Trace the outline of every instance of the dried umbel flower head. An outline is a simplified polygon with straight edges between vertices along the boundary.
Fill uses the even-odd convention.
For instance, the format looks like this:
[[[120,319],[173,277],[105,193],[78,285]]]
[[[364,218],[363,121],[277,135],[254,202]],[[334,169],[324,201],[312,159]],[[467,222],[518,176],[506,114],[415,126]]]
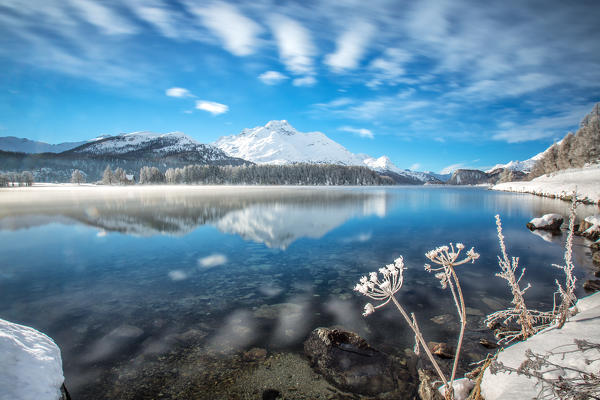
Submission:
[[[446,289],[450,281],[452,270],[457,266],[470,262],[474,263],[478,259],[480,255],[474,251],[474,247],[467,251],[465,258],[459,260],[460,254],[465,248],[464,244],[460,243],[454,245],[451,242],[449,246],[440,246],[426,253],[426,257],[432,262],[442,266],[436,268],[431,266],[430,264],[425,264],[426,271],[431,272],[437,272],[435,275],[440,281],[442,288]]]
[[[365,305],[363,316],[366,316],[374,312],[378,308],[382,307],[388,303],[393,295],[402,287],[403,281],[403,274],[404,266],[403,257],[398,257],[393,264],[389,264],[379,269],[380,276],[375,272],[370,272],[368,276],[361,277],[359,282],[353,289],[362,294],[375,300],[384,302],[374,307],[370,302]]]

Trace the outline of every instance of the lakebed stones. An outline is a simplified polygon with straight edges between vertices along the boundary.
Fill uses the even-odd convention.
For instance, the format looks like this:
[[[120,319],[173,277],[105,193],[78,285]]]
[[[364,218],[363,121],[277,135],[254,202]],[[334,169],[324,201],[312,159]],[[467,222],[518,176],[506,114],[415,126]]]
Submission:
[[[600,280],[596,279],[598,280],[590,280],[586,281],[583,285],[583,287],[586,291],[595,292],[600,291]]]
[[[560,232],[560,228],[563,222],[563,217],[559,214],[546,214],[538,218],[534,218],[526,224],[527,228],[533,231],[537,229],[550,231],[553,232]]]
[[[430,341],[432,342],[428,342],[428,346],[432,354],[444,359],[453,359],[455,351],[453,347],[452,347],[446,343],[442,342],[436,342]]]
[[[356,393],[372,395],[393,391],[397,386],[397,378],[391,358],[386,354],[377,350],[369,345],[366,340],[353,332],[337,329],[315,328],[304,343],[304,352],[308,357],[314,369],[320,373],[330,382],[341,389]]]

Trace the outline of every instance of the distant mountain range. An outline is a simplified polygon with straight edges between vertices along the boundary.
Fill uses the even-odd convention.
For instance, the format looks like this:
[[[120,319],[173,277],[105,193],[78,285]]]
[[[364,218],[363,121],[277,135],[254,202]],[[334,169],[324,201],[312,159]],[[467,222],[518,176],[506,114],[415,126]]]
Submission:
[[[136,174],[142,166],[155,166],[162,170],[193,164],[208,165],[240,165],[246,163],[281,165],[304,163],[311,164],[330,164],[366,167],[392,179],[396,184],[426,184],[479,182],[483,179],[495,180],[504,169],[527,174],[544,152],[524,161],[512,161],[506,164],[499,164],[481,174],[463,173],[463,178],[451,179],[451,174],[439,174],[402,169],[393,164],[387,156],[373,157],[369,155],[353,153],[321,132],[302,133],[296,130],[286,120],[273,120],[262,126],[244,130],[238,134],[222,137],[212,144],[203,144],[181,132],[165,133],[137,132],[111,136],[102,136],[85,141],[51,144],[13,137],[0,137],[0,171],[12,171],[33,170],[37,180],[67,181],[73,169],[77,168],[85,172],[89,180],[97,180],[108,163],[114,168],[119,167]],[[480,178],[473,180],[476,174]]]

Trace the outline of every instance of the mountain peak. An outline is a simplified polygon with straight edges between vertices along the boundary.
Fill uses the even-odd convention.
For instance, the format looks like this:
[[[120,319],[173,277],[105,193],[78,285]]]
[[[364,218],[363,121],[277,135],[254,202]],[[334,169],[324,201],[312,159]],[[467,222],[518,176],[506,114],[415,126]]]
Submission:
[[[268,130],[288,135],[292,135],[298,132],[289,124],[287,120],[272,120],[267,123],[264,127]]]

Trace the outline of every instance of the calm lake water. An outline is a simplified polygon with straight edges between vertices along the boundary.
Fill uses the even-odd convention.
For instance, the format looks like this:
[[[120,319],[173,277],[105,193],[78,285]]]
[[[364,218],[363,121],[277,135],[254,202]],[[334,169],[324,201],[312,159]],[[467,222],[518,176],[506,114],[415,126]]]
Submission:
[[[363,188],[227,188],[223,189],[163,187],[153,191],[142,188],[89,189],[63,190],[53,196],[49,190],[28,199],[5,196],[0,202],[0,318],[34,327],[52,337],[61,348],[67,385],[74,399],[137,398],[184,398],[192,392],[196,398],[228,398],[227,387],[250,384],[251,367],[239,355],[256,346],[283,359],[291,355],[300,364],[303,341],[316,326],[339,326],[358,332],[377,347],[400,357],[414,342],[396,310],[388,306],[365,319],[361,314],[366,298],[351,290],[361,276],[403,255],[407,266],[404,286],[397,298],[416,315],[428,340],[454,340],[459,329],[449,294],[441,289],[438,280],[424,270],[425,252],[441,244],[461,242],[482,254],[477,263],[460,266],[459,274],[469,312],[469,333],[464,355],[465,362],[477,360],[485,350],[475,342],[481,337],[492,338],[481,324],[485,314],[509,305],[509,288],[496,276],[498,247],[494,215],[501,214],[509,255],[520,257],[520,265],[528,267],[524,280],[534,285],[526,295],[532,306],[551,309],[555,278],[562,277],[551,263],[562,263],[564,235],[545,240],[524,227],[531,218],[555,211],[567,216],[568,202],[474,188],[424,187]],[[588,247],[577,237],[575,255],[579,283],[589,278],[593,270]],[[596,206],[579,208],[580,217],[598,212]],[[256,378],[280,391],[278,383]]]

